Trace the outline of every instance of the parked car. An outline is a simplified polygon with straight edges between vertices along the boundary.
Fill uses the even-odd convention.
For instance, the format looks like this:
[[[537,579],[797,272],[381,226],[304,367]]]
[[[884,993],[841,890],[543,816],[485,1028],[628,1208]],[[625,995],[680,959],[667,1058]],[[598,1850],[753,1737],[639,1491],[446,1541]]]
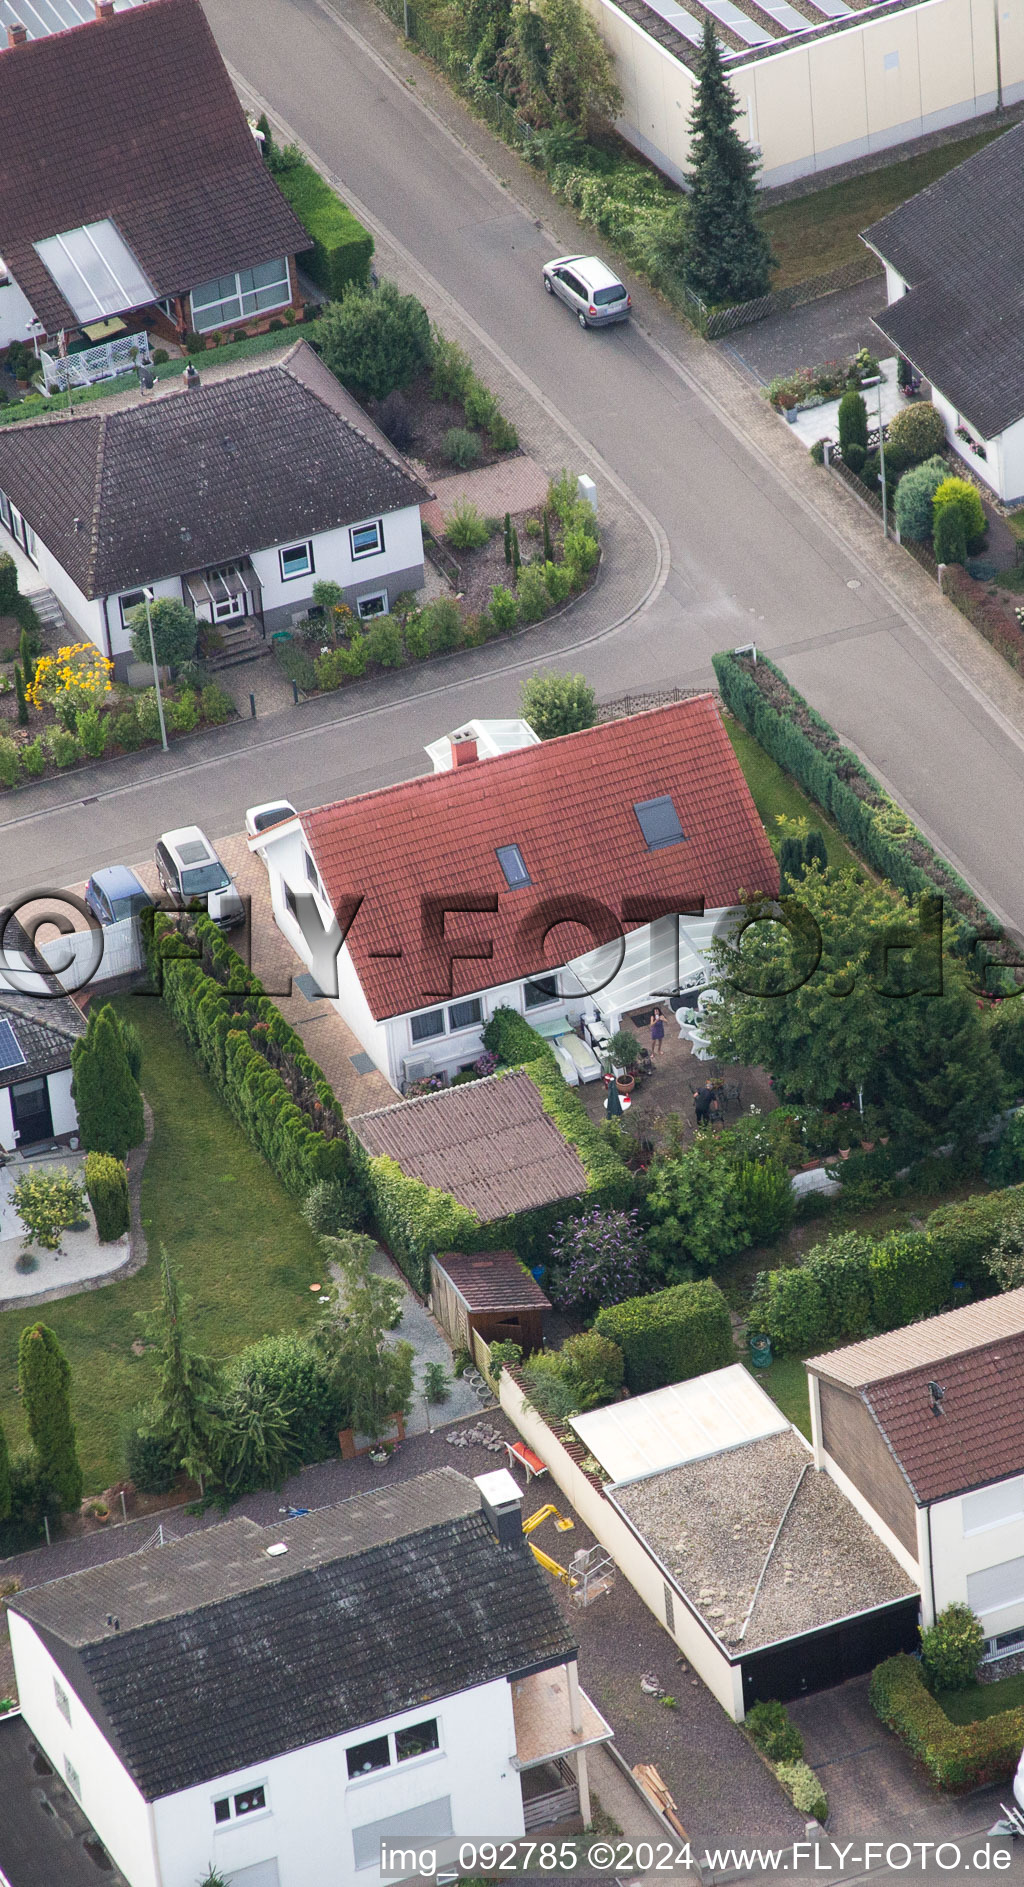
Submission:
[[[296,810],[288,800],[281,799],[250,808],[245,812],[245,829],[247,836],[251,839],[258,837],[262,832],[279,823],[296,815]],[[258,846],[254,849],[259,857],[265,859],[265,850]]]
[[[85,890],[85,903],[102,926],[108,926],[129,918],[134,918],[153,903],[152,897],[132,869],[122,866],[114,866],[98,871],[90,877]]]
[[[232,879],[206,836],[198,826],[194,825],[164,833],[156,845],[156,866],[161,885],[171,902],[182,909],[196,903],[204,906],[211,919],[222,929],[229,929],[245,922],[245,907]]]
[[[543,269],[544,286],[548,293],[559,297],[576,313],[580,326],[586,328],[624,321],[630,317],[631,299],[626,288],[598,257],[591,256],[564,256],[547,263]]]

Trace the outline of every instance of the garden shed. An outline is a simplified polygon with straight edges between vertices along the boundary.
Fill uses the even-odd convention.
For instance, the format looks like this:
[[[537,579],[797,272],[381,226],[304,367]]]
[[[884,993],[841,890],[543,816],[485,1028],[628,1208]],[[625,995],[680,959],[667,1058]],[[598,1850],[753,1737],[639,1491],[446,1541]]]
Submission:
[[[543,1313],[551,1308],[550,1302],[532,1275],[511,1250],[475,1254],[449,1253],[433,1259],[431,1269],[432,1310],[454,1345],[472,1352],[472,1333],[478,1333],[483,1342],[512,1341],[527,1355],[543,1347]]]

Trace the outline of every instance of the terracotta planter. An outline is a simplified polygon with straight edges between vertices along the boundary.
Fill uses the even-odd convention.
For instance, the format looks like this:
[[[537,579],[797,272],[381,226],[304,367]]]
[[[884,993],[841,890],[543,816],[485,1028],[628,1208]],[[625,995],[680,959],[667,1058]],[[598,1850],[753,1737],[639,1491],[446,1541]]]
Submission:
[[[874,1150],[875,1142],[861,1141],[860,1144],[861,1150],[866,1153],[869,1153]]]
[[[845,1161],[849,1159],[851,1148],[839,1148],[839,1158]]]
[[[616,1084],[620,1095],[627,1095],[632,1093],[635,1085],[635,1077],[631,1075],[625,1075],[616,1077]]]

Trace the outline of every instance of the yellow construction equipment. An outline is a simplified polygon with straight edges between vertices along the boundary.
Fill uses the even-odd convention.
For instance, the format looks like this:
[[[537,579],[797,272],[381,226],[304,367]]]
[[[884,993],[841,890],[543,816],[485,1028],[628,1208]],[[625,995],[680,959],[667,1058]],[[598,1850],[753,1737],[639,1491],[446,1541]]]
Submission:
[[[557,1530],[562,1531],[574,1530],[574,1521],[570,1518],[561,1515],[555,1506],[550,1503],[539,1509],[523,1521],[522,1528],[524,1535],[529,1535],[539,1527],[549,1516],[554,1518]]]
[[[563,1532],[574,1529],[574,1520],[562,1515],[553,1504],[549,1503],[524,1519],[522,1529],[530,1549],[538,1563],[571,1591],[578,1583],[577,1579],[564,1567],[544,1552],[529,1537],[547,1518],[554,1518],[556,1529]]]

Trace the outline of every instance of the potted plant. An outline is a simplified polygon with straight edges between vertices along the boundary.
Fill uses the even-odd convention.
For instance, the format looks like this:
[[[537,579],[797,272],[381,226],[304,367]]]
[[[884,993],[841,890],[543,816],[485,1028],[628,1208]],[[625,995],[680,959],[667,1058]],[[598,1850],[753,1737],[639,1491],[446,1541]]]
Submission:
[[[643,1055],[642,1045],[632,1032],[620,1027],[608,1040],[604,1058],[606,1084],[616,1077],[620,1093],[631,1093],[635,1083],[635,1074]]]

